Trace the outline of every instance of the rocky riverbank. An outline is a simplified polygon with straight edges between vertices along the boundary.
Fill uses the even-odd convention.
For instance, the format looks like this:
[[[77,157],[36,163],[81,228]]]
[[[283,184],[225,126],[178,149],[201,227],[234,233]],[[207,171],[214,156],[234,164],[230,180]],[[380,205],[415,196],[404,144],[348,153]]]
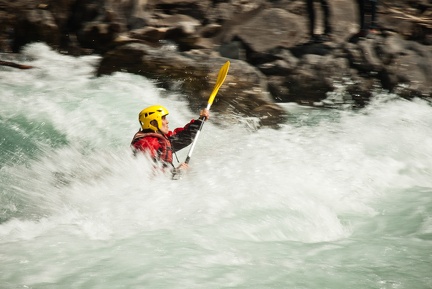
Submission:
[[[277,105],[281,102],[295,102],[306,105],[337,108],[361,107],[367,104],[374,90],[384,89],[409,99],[415,97],[432,98],[432,3],[428,1],[395,0],[379,1],[378,14],[379,29],[375,33],[355,38],[358,26],[356,1],[330,0],[333,32],[332,38],[325,42],[310,42],[307,30],[308,20],[304,1],[275,1],[253,0],[232,1],[188,0],[82,0],[40,1],[20,0],[14,1],[0,0],[0,52],[8,54],[8,59],[0,59],[11,68],[11,57],[27,44],[38,41],[44,42],[60,52],[72,55],[98,54],[103,56],[96,74],[101,75],[122,71],[140,74],[155,80],[161,87],[180,90],[189,96],[189,102],[194,109],[203,105],[214,85],[219,68],[227,60],[231,61],[230,72],[212,108],[218,111],[259,117],[263,125],[275,125],[284,118],[284,110]],[[316,24],[322,24],[320,13]],[[323,30],[319,25],[317,31]]]

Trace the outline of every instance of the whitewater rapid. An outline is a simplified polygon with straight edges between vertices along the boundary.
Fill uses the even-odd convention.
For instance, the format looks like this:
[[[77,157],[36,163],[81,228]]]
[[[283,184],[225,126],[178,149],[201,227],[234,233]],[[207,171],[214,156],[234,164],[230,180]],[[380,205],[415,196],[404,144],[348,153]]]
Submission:
[[[374,101],[367,107],[358,111],[325,110],[301,107],[293,104],[281,104],[289,114],[289,119],[277,129],[255,127],[256,120],[238,117],[238,123],[221,125],[216,112],[205,125],[191,160],[189,172],[176,182],[165,175],[152,173],[150,160],[144,156],[133,157],[129,147],[132,136],[138,129],[138,112],[145,107],[159,102],[169,109],[170,129],[182,126],[199,114],[190,110],[183,95],[159,89],[152,81],[136,75],[121,73],[100,77],[93,77],[99,56],[72,57],[61,55],[41,43],[28,45],[21,57],[36,68],[24,71],[0,67],[0,288],[344,288],[432,288],[431,270],[432,220],[432,106],[423,100],[406,101],[384,91],[376,91]],[[181,162],[188,155],[186,149],[177,154]]]

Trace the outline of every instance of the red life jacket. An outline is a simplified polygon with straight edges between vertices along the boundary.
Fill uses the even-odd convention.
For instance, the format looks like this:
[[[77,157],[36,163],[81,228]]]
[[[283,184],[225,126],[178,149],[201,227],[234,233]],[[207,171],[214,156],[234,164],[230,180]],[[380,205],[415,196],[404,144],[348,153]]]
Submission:
[[[135,151],[148,151],[155,160],[159,159],[167,163],[172,164],[173,160],[173,152],[171,142],[167,138],[160,134],[156,133],[146,133],[139,131],[134,136],[132,140],[131,145]],[[152,141],[142,142],[146,138],[156,138],[159,145],[155,145]]]

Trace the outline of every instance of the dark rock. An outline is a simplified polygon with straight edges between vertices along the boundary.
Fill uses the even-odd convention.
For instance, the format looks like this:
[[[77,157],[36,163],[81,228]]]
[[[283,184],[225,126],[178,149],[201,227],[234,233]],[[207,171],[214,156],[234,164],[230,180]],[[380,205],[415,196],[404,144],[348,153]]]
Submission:
[[[47,10],[37,9],[25,11],[17,20],[14,27],[14,34],[13,51],[18,51],[18,48],[28,43],[37,42],[45,42],[55,48],[59,47],[61,38],[60,31],[51,12]]]
[[[174,82],[176,89],[180,89],[187,95],[192,107],[196,109],[205,105],[216,81],[217,75],[222,64],[226,62],[225,58],[209,56],[204,54],[188,54],[161,48],[153,48],[144,44],[133,43],[117,47],[106,54],[99,66],[98,75],[108,74],[118,71],[124,71],[139,74],[155,80],[162,87],[172,90]],[[261,118],[265,118],[265,122],[275,124],[283,118],[284,112],[281,108],[278,109],[276,104],[272,106],[272,113],[270,114],[265,110],[256,109],[261,106],[273,103],[266,86],[265,77],[255,68],[242,61],[231,60],[231,64],[228,76],[220,89],[212,108],[222,113],[234,110],[236,114],[247,115],[253,111],[252,115]],[[177,83],[181,83],[180,88]]]
[[[36,41],[43,41],[63,53],[78,55],[97,53],[103,56],[97,75],[123,71],[140,74],[155,80],[162,87],[170,89],[180,89],[187,95],[191,106],[201,106],[212,89],[218,69],[228,58],[232,63],[229,74],[214,104],[215,109],[227,115],[231,113],[260,118],[262,124],[272,125],[284,118],[284,111],[278,107],[277,102],[295,102],[307,105],[326,107],[360,107],[366,105],[376,89],[384,89],[409,99],[414,97],[431,98],[432,37],[431,2],[426,0],[379,0],[378,13],[379,30],[374,33],[358,34],[357,12],[356,1],[330,0],[332,32],[331,38],[316,37],[321,41],[309,41],[307,29],[308,21],[304,0],[280,0],[276,1],[250,0],[237,1],[183,0],[53,0],[35,2],[28,0],[7,1],[0,0],[0,52],[18,52],[24,45]],[[321,15],[318,15],[316,31],[322,33]]]

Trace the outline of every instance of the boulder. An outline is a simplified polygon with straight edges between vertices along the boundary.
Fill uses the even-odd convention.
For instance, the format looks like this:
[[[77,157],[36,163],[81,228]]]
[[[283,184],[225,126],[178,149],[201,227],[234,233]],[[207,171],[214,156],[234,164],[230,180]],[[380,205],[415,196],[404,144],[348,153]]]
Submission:
[[[432,7],[429,0],[381,0],[378,5],[378,33],[361,37],[353,36],[358,30],[358,9],[355,1],[329,0],[331,13],[332,38],[325,42],[318,43],[309,41],[306,5],[304,0],[280,0],[276,1],[254,0],[231,1],[189,0],[53,0],[40,1],[20,0],[13,1],[0,0],[0,52],[18,52],[25,44],[37,41],[44,41],[60,52],[75,55],[96,53],[103,56],[97,75],[123,71],[140,74],[155,80],[162,87],[170,89],[180,89],[187,95],[191,106],[201,106],[212,89],[217,68],[228,59],[232,62],[227,84],[222,86],[214,107],[222,113],[258,117],[262,124],[271,125],[284,118],[284,112],[278,107],[277,102],[296,102],[301,104],[324,107],[361,107],[367,104],[375,90],[385,89],[408,99],[415,97],[431,98]],[[317,12],[316,33],[323,33],[322,13]]]
[[[169,89],[178,89],[182,91],[189,102],[192,109],[197,109],[205,106],[209,96],[214,87],[219,69],[229,59],[202,54],[181,53],[162,47],[155,48],[141,43],[129,43],[118,47],[105,54],[101,62],[97,73],[99,76],[119,71],[123,71],[142,75],[155,81],[161,87]],[[263,125],[277,125],[285,116],[285,111],[275,103],[268,92],[266,78],[259,70],[241,60],[231,60],[230,70],[224,83],[219,90],[218,96],[214,102],[212,108],[226,117],[235,116],[253,116],[261,119]]]

